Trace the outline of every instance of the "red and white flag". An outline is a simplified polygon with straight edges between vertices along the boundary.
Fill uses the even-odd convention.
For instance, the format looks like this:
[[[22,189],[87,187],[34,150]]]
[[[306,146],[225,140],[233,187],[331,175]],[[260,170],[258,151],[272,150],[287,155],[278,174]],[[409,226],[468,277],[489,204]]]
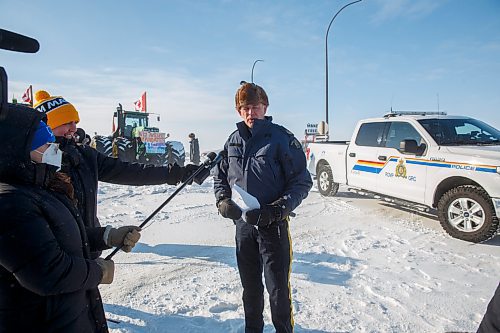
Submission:
[[[140,96],[142,97],[138,100],[134,102],[135,110],[137,111],[141,111],[146,112],[146,92],[145,92]]]
[[[26,90],[22,96],[22,98],[23,102],[28,103],[32,106],[33,106],[33,100],[32,85],[30,85]]]

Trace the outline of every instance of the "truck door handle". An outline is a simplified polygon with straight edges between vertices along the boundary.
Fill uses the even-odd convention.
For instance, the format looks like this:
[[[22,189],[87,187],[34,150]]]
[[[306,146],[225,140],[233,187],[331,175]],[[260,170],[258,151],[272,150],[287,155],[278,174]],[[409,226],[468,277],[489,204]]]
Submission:
[[[349,157],[354,157],[357,155],[355,153],[351,152],[350,154],[349,152]]]
[[[382,161],[386,161],[387,159],[387,157],[382,155],[378,156],[378,159]]]

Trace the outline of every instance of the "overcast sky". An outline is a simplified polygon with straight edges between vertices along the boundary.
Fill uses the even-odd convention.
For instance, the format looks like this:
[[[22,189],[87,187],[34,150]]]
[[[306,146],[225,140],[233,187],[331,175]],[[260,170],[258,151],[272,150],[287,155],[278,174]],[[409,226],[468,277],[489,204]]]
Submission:
[[[54,95],[61,95],[76,106],[82,120],[80,124],[88,133],[110,134],[112,114],[119,102],[127,109],[133,109],[133,103],[146,90],[148,99],[148,111],[162,115],[159,128],[187,145],[187,133],[196,132],[203,150],[221,147],[239,119],[234,109],[234,94],[241,80],[251,81],[252,64],[258,59],[254,72],[254,81],[266,89],[270,101],[269,114],[301,138],[307,123],[316,123],[325,119],[325,33],[332,16],[350,1],[298,0],[259,1],[203,0],[108,1],[88,0],[67,1],[1,0],[0,5],[0,28],[15,31],[38,39],[42,47],[37,54],[19,54],[0,50],[0,65],[5,67],[9,76],[9,95],[19,98],[30,83],[34,90],[43,89]],[[473,116],[500,128],[500,0],[363,0],[344,9],[332,23],[328,40],[329,64],[329,120],[333,139],[349,139],[356,122],[363,118],[380,116],[390,110],[443,110],[451,114]]]

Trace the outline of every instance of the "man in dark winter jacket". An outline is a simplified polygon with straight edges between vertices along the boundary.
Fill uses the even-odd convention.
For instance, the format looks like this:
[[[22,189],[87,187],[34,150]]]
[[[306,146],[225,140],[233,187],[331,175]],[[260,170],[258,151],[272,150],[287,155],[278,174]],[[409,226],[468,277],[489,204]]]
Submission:
[[[73,188],[68,176],[57,171],[62,153],[58,152],[57,145],[47,144],[55,140],[49,128],[39,121],[44,115],[29,108],[9,104],[0,116],[0,141],[4,143],[0,153],[0,214],[3,218],[0,222],[0,332],[58,332],[62,333],[97,332],[108,332],[104,311],[97,287],[101,283],[112,283],[115,268],[111,260],[91,259],[91,247],[99,248],[103,241],[98,239],[97,243],[87,237],[86,229],[74,203]],[[125,239],[119,239],[129,245]]]
[[[148,185],[165,184],[174,185],[185,179],[198,168],[191,164],[181,168],[176,164],[158,167],[150,165],[123,162],[118,159],[106,156],[87,145],[77,144],[74,137],[77,130],[76,125],[79,121],[79,114],[73,105],[60,96],[51,96],[48,92],[41,90],[35,93],[36,103],[33,108],[47,115],[48,124],[52,129],[64,153],[62,169],[70,175],[74,187],[79,211],[86,227],[101,227],[97,215],[97,194],[99,181],[124,185]],[[103,234],[103,229],[93,229],[93,233],[98,235],[89,235],[89,237],[98,237]],[[97,258],[101,252],[97,252],[92,255]],[[109,239],[105,233],[104,238]],[[110,230],[109,225],[106,230]]]
[[[493,296],[488,305],[487,310],[477,331],[477,333],[500,333],[500,284],[499,284]]]
[[[306,160],[300,144],[293,134],[284,128],[271,122],[271,117],[265,116],[269,102],[264,89],[252,83],[243,83],[236,93],[236,109],[243,121],[237,124],[237,130],[230,135],[224,146],[225,156],[216,168],[214,180],[215,193],[218,210],[222,216],[233,220],[236,226],[236,253],[239,272],[243,288],[243,301],[245,316],[245,332],[263,332],[264,288],[262,282],[262,273],[264,273],[266,286],[270,299],[270,305],[273,324],[278,333],[292,333],[294,327],[289,279],[291,271],[292,250],[289,231],[289,215],[307,195],[312,186],[312,180],[306,168]],[[243,216],[240,208],[231,200],[235,184],[256,198],[260,204],[260,208],[247,211]]]

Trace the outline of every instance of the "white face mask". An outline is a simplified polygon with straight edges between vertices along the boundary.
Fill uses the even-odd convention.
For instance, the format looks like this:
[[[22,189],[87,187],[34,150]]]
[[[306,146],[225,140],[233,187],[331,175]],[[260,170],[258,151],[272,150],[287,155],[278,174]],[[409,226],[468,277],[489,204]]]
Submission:
[[[60,150],[58,144],[53,143],[49,143],[50,146],[43,153],[37,150],[35,150],[36,152],[41,154],[42,156],[42,161],[40,162],[51,165],[58,167],[57,171],[61,170],[62,156],[63,152]]]

